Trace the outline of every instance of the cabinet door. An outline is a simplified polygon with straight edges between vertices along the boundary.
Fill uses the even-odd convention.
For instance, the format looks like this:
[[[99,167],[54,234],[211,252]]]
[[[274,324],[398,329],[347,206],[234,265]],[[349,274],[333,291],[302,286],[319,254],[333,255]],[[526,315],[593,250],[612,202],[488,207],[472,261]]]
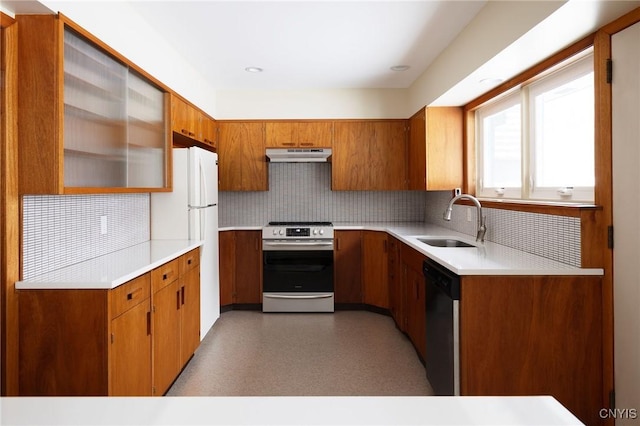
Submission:
[[[372,122],[336,122],[334,126],[334,138],[332,156],[332,190],[364,190],[369,189],[369,175],[370,167],[368,149],[374,136],[374,130]]]
[[[374,129],[374,136],[369,147],[369,164],[370,176],[368,189],[373,190],[402,190],[407,189],[406,168],[407,170],[407,125],[405,121],[378,122],[373,123]]]
[[[235,231],[236,261],[235,299],[233,303],[244,304],[257,304],[261,303],[262,295],[262,262],[261,231]]]
[[[406,331],[418,352],[424,360],[426,352],[426,317],[425,306],[424,279],[422,272],[405,263],[403,266],[405,277],[404,281],[407,313],[407,324]]]
[[[364,303],[383,308],[389,308],[388,264],[388,255],[387,250],[388,246],[386,232],[381,232],[365,231],[363,234],[363,257],[362,266]]]
[[[297,126],[295,122],[267,122],[265,125],[265,131],[266,147],[273,147],[290,148],[295,147],[298,145],[296,141],[296,134]]]
[[[202,141],[206,144],[217,150],[217,124],[215,120],[211,118],[206,116],[202,116]]]
[[[409,190],[448,190],[462,186],[463,176],[463,132],[462,109],[455,107],[434,107],[422,109],[409,120],[410,128],[408,164]]]
[[[151,346],[150,301],[148,295],[146,300],[125,312],[111,321],[111,368],[110,373],[111,383],[110,396],[152,396]]]
[[[362,303],[362,231],[335,231],[334,235],[335,239],[334,262],[334,295],[336,303]]]
[[[154,395],[163,395],[180,372],[181,366],[180,336],[181,332],[181,290],[178,279],[153,294],[153,324],[154,384]]]
[[[182,277],[180,290],[181,294],[181,359],[181,366],[184,366],[191,357],[199,345],[200,341],[200,271],[199,267],[193,267],[187,271],[185,275]]]
[[[218,142],[219,164],[219,189],[233,191],[253,191],[268,190],[268,168],[265,156],[264,123],[248,122],[224,122],[219,124],[219,138]]]
[[[403,331],[405,331],[404,314],[404,302],[402,282],[402,270],[400,262],[400,242],[394,237],[388,236],[388,260],[389,304],[391,314],[395,321],[397,326]]]
[[[219,264],[220,300],[220,305],[224,306],[233,304],[234,297],[236,261],[235,236],[235,231],[225,231],[223,232],[219,232]]]
[[[297,123],[297,139],[298,145],[302,148],[316,147],[321,148],[332,148],[333,130],[333,123],[329,121],[314,121],[312,122],[301,122]]]

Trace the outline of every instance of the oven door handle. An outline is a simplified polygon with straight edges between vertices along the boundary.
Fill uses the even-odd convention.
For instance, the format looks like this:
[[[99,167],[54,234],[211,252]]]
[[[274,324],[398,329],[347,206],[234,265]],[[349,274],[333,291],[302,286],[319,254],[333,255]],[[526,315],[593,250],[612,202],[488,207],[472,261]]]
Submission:
[[[273,294],[269,294],[263,293],[264,298],[281,299],[324,299],[333,297],[333,294],[310,295],[291,295]]]
[[[263,239],[263,250],[270,251],[280,250],[301,251],[308,251],[313,249],[318,250],[333,250],[334,246],[333,241],[323,242],[280,242],[264,241]]]

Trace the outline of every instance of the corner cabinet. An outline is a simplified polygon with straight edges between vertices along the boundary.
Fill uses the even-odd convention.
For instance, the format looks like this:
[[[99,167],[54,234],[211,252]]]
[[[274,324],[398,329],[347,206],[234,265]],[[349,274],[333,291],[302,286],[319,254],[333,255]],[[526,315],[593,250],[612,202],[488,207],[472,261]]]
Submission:
[[[422,109],[409,119],[410,131],[408,150],[408,190],[449,190],[463,185],[463,130],[462,109],[457,107],[430,107]]]
[[[18,62],[19,76],[18,129],[20,137],[19,164],[19,182],[21,194],[55,194],[164,191],[171,187],[167,170],[170,163],[169,136],[169,97],[166,90],[143,71],[62,15],[17,15],[18,31]]]

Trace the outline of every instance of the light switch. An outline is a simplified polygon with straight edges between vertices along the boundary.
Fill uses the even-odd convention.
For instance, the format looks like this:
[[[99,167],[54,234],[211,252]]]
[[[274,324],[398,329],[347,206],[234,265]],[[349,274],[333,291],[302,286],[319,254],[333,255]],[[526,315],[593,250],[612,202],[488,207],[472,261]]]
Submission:
[[[101,216],[100,217],[100,233],[101,235],[105,235],[108,233],[107,222],[107,216],[105,215]]]

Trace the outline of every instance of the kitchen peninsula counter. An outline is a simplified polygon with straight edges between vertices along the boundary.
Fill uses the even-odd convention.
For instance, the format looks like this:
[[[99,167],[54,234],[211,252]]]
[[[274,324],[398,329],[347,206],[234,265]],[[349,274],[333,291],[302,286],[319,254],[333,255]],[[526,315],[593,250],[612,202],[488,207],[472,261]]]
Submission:
[[[202,240],[150,240],[149,241],[50,272],[25,280],[16,282],[16,289],[21,290],[52,289],[112,289],[160,266],[202,245]]]

